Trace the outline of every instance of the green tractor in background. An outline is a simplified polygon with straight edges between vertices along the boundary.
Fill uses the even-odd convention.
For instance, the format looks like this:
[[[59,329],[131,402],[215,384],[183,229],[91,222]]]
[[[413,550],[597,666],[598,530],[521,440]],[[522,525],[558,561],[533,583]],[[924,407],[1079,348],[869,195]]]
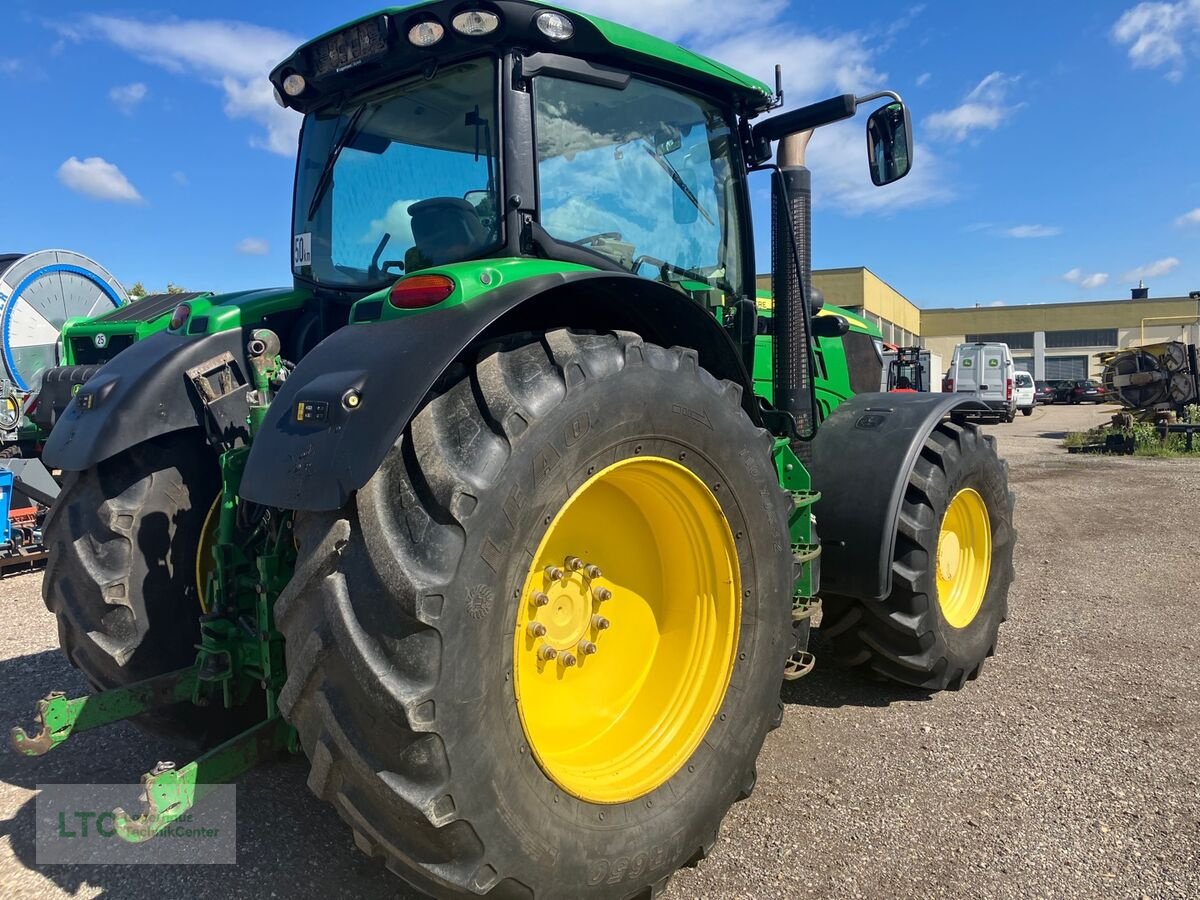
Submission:
[[[146,774],[146,808],[115,820],[121,836],[141,841],[176,819],[215,781],[231,779],[276,750],[301,748],[312,764],[308,785],[350,824],[356,844],[414,885],[437,895],[648,897],[712,848],[726,810],[753,790],[762,740],[781,721],[780,682],[810,670],[809,623],[825,598],[821,631],[834,660],[929,690],[962,687],[993,651],[1006,608],[1014,536],[1005,466],[981,431],[946,421],[956,396],[852,394],[845,347],[875,353],[870,333],[812,302],[806,135],[881,98],[867,125],[870,170],[876,185],[902,178],[912,162],[909,115],[896,95],[842,96],[755,122],[782,102],[781,92],[679,47],[598,18],[517,0],[468,5],[440,0],[365,17],[304,45],[271,73],[281,103],[304,113],[294,199],[293,288],[185,301],[162,330],[134,341],[80,386],[55,423],[43,457],[68,475],[45,532],[51,555],[44,588],[68,657],[102,693],[73,701],[53,693],[40,705],[38,732],[13,731],[16,749],[37,756],[83,730],[128,716],[209,746],[195,762]],[[773,171],[773,309],[760,311],[755,291],[748,172]]]

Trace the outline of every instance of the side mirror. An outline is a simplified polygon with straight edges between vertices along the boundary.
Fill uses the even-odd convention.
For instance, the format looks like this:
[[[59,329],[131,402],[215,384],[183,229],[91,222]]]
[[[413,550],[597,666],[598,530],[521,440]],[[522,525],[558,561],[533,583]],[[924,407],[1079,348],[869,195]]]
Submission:
[[[822,338],[840,338],[849,332],[849,323],[845,318],[835,315],[819,315],[812,318],[812,330],[815,337]]]
[[[910,171],[913,151],[911,121],[909,111],[902,103],[892,102],[874,111],[868,119],[867,129],[868,160],[873,183],[877,186],[885,185],[901,179]]]

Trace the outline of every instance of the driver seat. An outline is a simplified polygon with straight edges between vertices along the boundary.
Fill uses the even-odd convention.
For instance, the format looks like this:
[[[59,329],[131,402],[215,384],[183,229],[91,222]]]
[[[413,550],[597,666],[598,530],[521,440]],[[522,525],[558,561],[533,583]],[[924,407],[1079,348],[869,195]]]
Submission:
[[[437,197],[413,203],[408,208],[415,245],[406,252],[404,271],[408,272],[469,258],[489,243],[489,236],[474,206],[464,199],[451,197]]]

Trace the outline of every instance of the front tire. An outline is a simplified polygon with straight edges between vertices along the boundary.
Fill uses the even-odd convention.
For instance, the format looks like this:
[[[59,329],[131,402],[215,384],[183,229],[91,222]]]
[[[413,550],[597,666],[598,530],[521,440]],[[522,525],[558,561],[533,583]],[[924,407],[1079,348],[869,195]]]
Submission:
[[[289,678],[279,701],[312,763],[309,786],[338,809],[360,847],[417,887],[444,896],[649,896],[678,868],[705,855],[729,806],[753,789],[757,751],[780,714],[778,690],[790,643],[791,554],[787,528],[788,502],[770,466],[771,437],[746,417],[736,385],[712,378],[691,350],[658,348],[631,334],[578,334],[563,330],[507,341],[448,373],[368,483],[340,512],[297,516],[301,564],[276,609],[286,640]],[[623,740],[606,751],[597,709],[629,702],[605,685],[611,680],[641,698],[640,682],[659,692],[636,734],[636,718],[613,718]],[[695,622],[728,639],[672,656],[669,621],[689,629]],[[695,709],[660,732],[687,732],[692,739],[661,749],[655,723],[690,704]],[[729,562],[732,580],[705,581],[693,561],[708,555]],[[608,676],[576,692],[571,684],[608,664]],[[651,491],[654,469],[679,490]],[[593,576],[567,561],[572,554],[604,571]],[[603,607],[591,607],[597,586],[612,587]],[[689,552],[688,542],[706,530],[716,536]],[[590,617],[603,614],[612,627],[601,630]],[[630,742],[641,739],[641,755],[629,758]],[[702,660],[718,663],[716,682]],[[555,660],[535,655],[555,646]],[[550,628],[534,636],[534,619]]]
[[[195,660],[201,610],[195,562],[206,517],[220,486],[216,459],[197,430],[180,432],[139,444],[82,472],[68,473],[63,490],[47,516],[43,537],[49,552],[43,583],[43,598],[48,609],[57,616],[61,648],[69,661],[81,670],[95,690],[117,688],[187,666]],[[189,704],[180,704],[133,720],[147,730],[209,743],[225,736],[227,711],[222,708],[199,709]]]
[[[997,455],[994,437],[981,433],[976,427],[942,423],[930,434],[910,475],[901,509],[892,566],[892,594],[882,602],[826,595],[820,637],[834,661],[848,667],[862,667],[894,681],[930,690],[958,689],[979,675],[986,658],[994,653],[1000,625],[1007,617],[1007,597],[1013,574],[1012,557],[1015,533],[1012,523],[1013,496],[1008,489],[1006,464]]]

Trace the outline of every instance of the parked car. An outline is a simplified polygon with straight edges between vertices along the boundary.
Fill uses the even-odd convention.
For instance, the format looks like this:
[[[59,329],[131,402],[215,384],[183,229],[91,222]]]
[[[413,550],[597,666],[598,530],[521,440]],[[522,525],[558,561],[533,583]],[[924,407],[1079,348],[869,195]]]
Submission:
[[[1013,394],[1016,408],[1022,415],[1027,416],[1031,415],[1036,404],[1034,379],[1029,372],[1017,369],[1014,373],[1014,383]]]
[[[1047,405],[1055,403],[1055,385],[1047,381],[1035,381],[1035,400],[1037,404],[1045,404]]]
[[[1091,379],[1084,380],[1073,380],[1060,382],[1056,387],[1055,402],[1077,404],[1085,402],[1096,403],[1101,403],[1105,401],[1104,390],[1101,384]]]

